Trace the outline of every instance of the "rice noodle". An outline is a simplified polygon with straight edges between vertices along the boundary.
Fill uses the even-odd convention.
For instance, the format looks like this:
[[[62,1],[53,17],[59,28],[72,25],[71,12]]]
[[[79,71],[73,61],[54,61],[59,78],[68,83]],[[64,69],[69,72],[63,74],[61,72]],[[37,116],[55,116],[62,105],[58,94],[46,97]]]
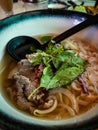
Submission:
[[[98,87],[96,86],[89,86],[89,91],[94,92],[96,94],[98,94]]]
[[[75,116],[76,115],[74,110],[69,106],[65,104],[62,104],[58,106],[62,106],[60,107],[64,108],[68,111],[71,116]]]
[[[58,102],[57,104],[57,99],[55,98],[56,99],[52,99],[54,100],[54,104],[49,108],[44,110],[36,109],[34,110],[34,114],[35,116],[39,116],[45,114],[47,114],[55,110],[57,106]]]
[[[98,93],[98,86],[94,86],[95,92],[97,95]]]
[[[63,97],[61,93],[59,93],[60,102],[63,103]]]
[[[59,106],[66,109],[69,113],[71,116],[75,116],[75,112],[71,107],[67,105],[67,102],[66,105],[63,101],[63,97],[61,93],[59,93],[60,100],[61,104],[57,105]]]
[[[61,93],[68,97],[72,104],[72,108],[74,109],[77,114],[79,110],[77,102],[75,97],[74,94],[73,94],[67,89],[61,88],[57,88],[52,90],[51,89],[51,94],[57,93]]]
[[[88,102],[82,99],[81,99],[80,95],[79,97],[77,97],[78,104],[85,106],[89,104]]]
[[[82,88],[78,87],[76,82],[72,82],[71,85],[72,88],[77,91],[80,91],[81,89]]]
[[[95,95],[91,93],[88,95],[89,96],[82,94],[81,95],[77,97],[77,100],[79,104],[85,106],[91,103],[97,99],[98,99],[98,96]]]

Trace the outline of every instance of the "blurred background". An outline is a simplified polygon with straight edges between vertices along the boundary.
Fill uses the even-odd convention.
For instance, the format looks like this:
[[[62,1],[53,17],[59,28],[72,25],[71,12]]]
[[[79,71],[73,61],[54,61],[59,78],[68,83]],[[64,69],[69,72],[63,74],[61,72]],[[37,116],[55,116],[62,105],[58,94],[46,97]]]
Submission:
[[[73,10],[78,11],[85,13],[91,14],[93,15],[98,14],[98,0],[4,0],[0,0],[0,19],[2,19],[8,16],[9,14],[6,15],[5,14],[6,11],[12,10],[12,12],[10,14],[11,15],[17,14],[23,12],[30,11],[38,9],[46,9],[50,8],[55,9]],[[9,129],[5,127],[7,126],[2,126],[0,123],[0,130],[7,130]],[[9,1],[11,5],[5,4],[5,3],[7,1]],[[97,128],[96,130],[98,130]],[[6,1],[4,2],[3,1],[4,1]]]
[[[94,15],[98,13],[98,0],[0,0],[0,2],[7,1],[13,1],[13,14],[11,11],[11,14],[9,15],[11,15],[23,12],[30,11],[38,9],[44,9],[49,8],[58,9],[73,10],[82,12],[92,14]],[[7,17],[7,15],[5,15],[4,9],[3,10],[2,6],[0,6],[0,19]],[[7,4],[6,6],[5,8],[7,8]],[[1,2],[0,5],[2,4]]]

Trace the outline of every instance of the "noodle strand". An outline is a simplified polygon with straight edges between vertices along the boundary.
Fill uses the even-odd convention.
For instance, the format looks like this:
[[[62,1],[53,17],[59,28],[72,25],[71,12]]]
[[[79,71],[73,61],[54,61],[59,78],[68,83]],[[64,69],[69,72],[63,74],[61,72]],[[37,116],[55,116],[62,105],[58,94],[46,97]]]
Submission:
[[[35,109],[34,111],[34,115],[37,116],[50,113],[51,112],[55,110],[57,106],[58,102],[57,104],[57,99],[54,99],[54,103],[53,106],[48,109],[44,110]]]

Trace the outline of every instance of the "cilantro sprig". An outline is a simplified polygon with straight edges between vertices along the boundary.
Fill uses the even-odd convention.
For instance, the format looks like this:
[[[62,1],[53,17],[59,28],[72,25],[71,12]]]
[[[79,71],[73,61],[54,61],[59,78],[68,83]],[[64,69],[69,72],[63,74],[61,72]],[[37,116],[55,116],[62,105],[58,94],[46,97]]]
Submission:
[[[45,51],[40,50],[36,50],[36,54],[35,52],[32,56],[32,58],[28,59],[32,64],[33,66],[40,65],[41,63],[45,65],[45,67],[43,71],[42,77],[41,77],[39,86],[29,95],[28,99],[30,99],[34,93],[35,94],[40,88],[44,88],[48,90],[51,89],[58,87],[65,87],[80,75],[84,71],[85,67],[83,59],[77,56],[73,50],[65,49],[63,45],[59,43],[60,44],[55,45],[50,42],[47,47]],[[55,72],[54,70],[55,67]]]

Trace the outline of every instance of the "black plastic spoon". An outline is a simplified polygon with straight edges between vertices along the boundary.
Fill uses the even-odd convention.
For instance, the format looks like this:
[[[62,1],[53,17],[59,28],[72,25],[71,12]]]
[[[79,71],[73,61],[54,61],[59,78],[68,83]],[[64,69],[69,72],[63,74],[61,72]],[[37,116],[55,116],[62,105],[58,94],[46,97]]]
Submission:
[[[32,47],[34,52],[36,49],[40,49],[45,50],[43,49],[47,46],[48,42],[46,44],[42,45],[35,39],[31,37],[27,36],[19,36],[17,37],[16,37],[10,40],[7,44],[6,49],[9,55],[17,61],[19,61],[24,58],[25,58],[25,55],[29,53],[30,53],[30,47]],[[97,15],[89,17],[89,18],[75,26],[62,33],[51,40],[51,42],[55,44],[60,42],[66,38],[76,33],[89,26],[93,24],[98,22],[98,13]]]

